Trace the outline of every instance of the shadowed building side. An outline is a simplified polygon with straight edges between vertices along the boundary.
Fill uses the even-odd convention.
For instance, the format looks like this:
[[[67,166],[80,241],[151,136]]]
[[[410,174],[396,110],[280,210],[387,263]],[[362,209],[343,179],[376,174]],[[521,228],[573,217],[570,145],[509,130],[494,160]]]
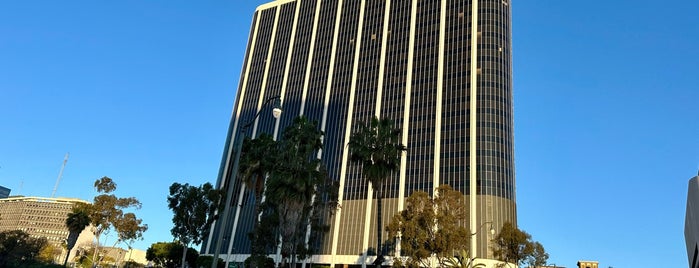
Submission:
[[[299,114],[318,122],[325,134],[321,160],[327,167],[330,177],[339,182],[341,209],[325,222],[331,225],[330,231],[317,241],[308,241],[321,248],[312,261],[330,264],[364,264],[373,262],[376,242],[376,199],[359,168],[349,162],[346,146],[351,132],[374,116],[391,118],[402,131],[402,143],[408,147],[402,158],[400,171],[387,179],[383,189],[384,199],[382,214],[386,225],[393,214],[404,209],[404,200],[415,191],[432,192],[439,184],[448,184],[466,195],[464,201],[471,212],[464,226],[469,226],[476,240],[475,257],[493,258],[490,248],[492,234],[477,229],[490,223],[497,230],[507,221],[517,224],[515,191],[510,14],[510,0],[436,0],[374,1],[327,0],[323,1],[279,0],[262,5],[255,11],[218,180],[219,187],[234,187],[232,202],[233,211],[227,215],[229,226],[215,226],[203,248],[204,253],[213,253],[212,241],[222,234],[224,242],[219,252],[224,259],[239,260],[249,253],[250,243],[247,235],[253,228],[255,197],[243,190],[242,182],[236,180],[232,168],[235,141],[243,136],[238,130],[241,124],[253,118],[265,99],[280,95],[285,112],[276,120],[266,111],[262,111],[257,123],[244,134],[254,138],[263,133],[276,134],[275,139]]]
[[[688,259],[689,268],[699,268],[699,173],[698,175],[690,179],[688,185],[688,189],[685,222],[685,228],[684,233]]]

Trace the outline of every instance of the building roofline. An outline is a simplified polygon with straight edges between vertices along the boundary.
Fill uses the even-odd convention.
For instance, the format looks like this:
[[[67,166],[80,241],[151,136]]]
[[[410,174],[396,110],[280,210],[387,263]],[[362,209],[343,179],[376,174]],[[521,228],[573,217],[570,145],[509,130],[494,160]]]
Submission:
[[[10,196],[12,197],[4,198],[0,199],[0,202],[6,202],[29,201],[37,202],[58,203],[84,203],[88,204],[91,202],[76,198],[62,198],[64,197],[56,198],[43,197],[29,196]]]

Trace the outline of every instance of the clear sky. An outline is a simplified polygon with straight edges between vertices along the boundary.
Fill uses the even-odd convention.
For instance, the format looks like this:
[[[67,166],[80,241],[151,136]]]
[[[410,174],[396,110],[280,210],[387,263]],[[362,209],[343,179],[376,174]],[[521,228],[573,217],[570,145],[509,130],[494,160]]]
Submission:
[[[601,267],[687,267],[687,259],[683,234],[687,181],[699,170],[699,123],[697,75],[699,68],[699,25],[696,20],[697,1],[684,0],[650,1],[643,0],[589,1],[513,1],[517,193],[519,227],[532,234],[551,254],[550,262],[572,268],[579,259],[598,260]],[[105,175],[117,181],[117,196],[134,196],[141,200],[144,208],[136,212],[150,227],[136,247],[145,249],[155,242],[170,241],[171,213],[165,202],[169,184],[176,182],[198,185],[216,178],[254,8],[267,1],[140,1],[0,1],[0,185],[11,188],[14,195],[50,196],[66,152],[71,153],[56,195],[91,200],[96,195],[91,183]]]

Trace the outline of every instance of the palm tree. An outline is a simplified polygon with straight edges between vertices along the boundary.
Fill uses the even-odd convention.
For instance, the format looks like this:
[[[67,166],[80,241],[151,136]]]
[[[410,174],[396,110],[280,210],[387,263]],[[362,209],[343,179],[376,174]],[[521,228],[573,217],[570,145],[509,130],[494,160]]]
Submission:
[[[261,201],[263,194],[266,174],[270,172],[275,164],[276,148],[277,144],[270,134],[263,133],[256,139],[250,139],[246,138],[243,143],[240,161],[240,176],[246,188],[254,194],[255,202],[255,211],[259,216],[261,212]],[[251,250],[253,254],[264,254],[264,245],[259,241],[261,238],[258,232],[253,232],[251,235]],[[253,230],[259,229],[259,222],[255,219]]]
[[[321,138],[324,133],[318,129],[317,122],[312,122],[303,117],[297,117],[293,124],[285,129],[282,140],[279,145],[279,149],[275,166],[271,171],[266,184],[265,202],[275,211],[282,240],[282,253],[286,262],[286,257],[291,257],[291,267],[295,267],[296,257],[299,247],[303,245],[303,239],[309,216],[312,210],[312,200],[316,192],[316,186],[325,182],[326,177],[320,162],[315,155],[322,146]]]
[[[64,266],[66,265],[71,251],[74,247],[81,232],[90,224],[90,220],[88,210],[88,205],[81,205],[79,204],[73,207],[72,212],[67,215],[66,224],[69,230],[69,233],[67,241],[67,252],[68,252],[64,261]]]
[[[271,171],[275,162],[274,158],[275,154],[276,144],[271,135],[264,133],[255,139],[244,139],[240,161],[240,173],[241,179],[248,189],[252,191],[256,199],[255,209],[259,214],[259,203],[263,193],[264,187],[264,179],[266,174]]]
[[[392,119],[386,118],[379,119],[375,117],[368,123],[360,124],[359,129],[351,135],[348,145],[350,152],[350,158],[351,162],[362,166],[362,172],[364,176],[372,185],[372,190],[376,193],[377,201],[377,258],[375,262],[376,267],[380,267],[383,260],[382,233],[382,201],[383,197],[381,189],[385,180],[395,171],[400,167],[400,161],[401,153],[406,150],[406,147],[400,143],[400,129],[394,128]]]

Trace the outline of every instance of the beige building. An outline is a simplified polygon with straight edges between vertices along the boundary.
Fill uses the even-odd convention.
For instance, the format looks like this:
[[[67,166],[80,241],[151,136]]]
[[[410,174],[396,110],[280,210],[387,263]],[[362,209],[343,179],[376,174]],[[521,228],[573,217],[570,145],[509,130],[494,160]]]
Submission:
[[[27,232],[30,236],[38,238],[45,237],[51,243],[61,248],[68,235],[69,231],[65,223],[68,213],[72,212],[72,207],[77,203],[90,203],[84,200],[72,198],[55,198],[33,197],[16,196],[12,197],[0,199],[0,231],[21,230]],[[89,231],[83,231],[79,240],[91,240],[91,238],[84,238],[85,235],[91,235]]]
[[[579,262],[577,264],[578,268],[598,268],[598,262],[596,261],[584,261],[580,260],[582,261],[577,261]]]
[[[145,257],[146,252],[142,250],[134,249],[128,250],[116,247],[101,247],[100,250],[101,254],[104,259],[105,263],[119,267],[125,264],[126,262],[131,261],[138,263],[145,266],[148,262]]]

